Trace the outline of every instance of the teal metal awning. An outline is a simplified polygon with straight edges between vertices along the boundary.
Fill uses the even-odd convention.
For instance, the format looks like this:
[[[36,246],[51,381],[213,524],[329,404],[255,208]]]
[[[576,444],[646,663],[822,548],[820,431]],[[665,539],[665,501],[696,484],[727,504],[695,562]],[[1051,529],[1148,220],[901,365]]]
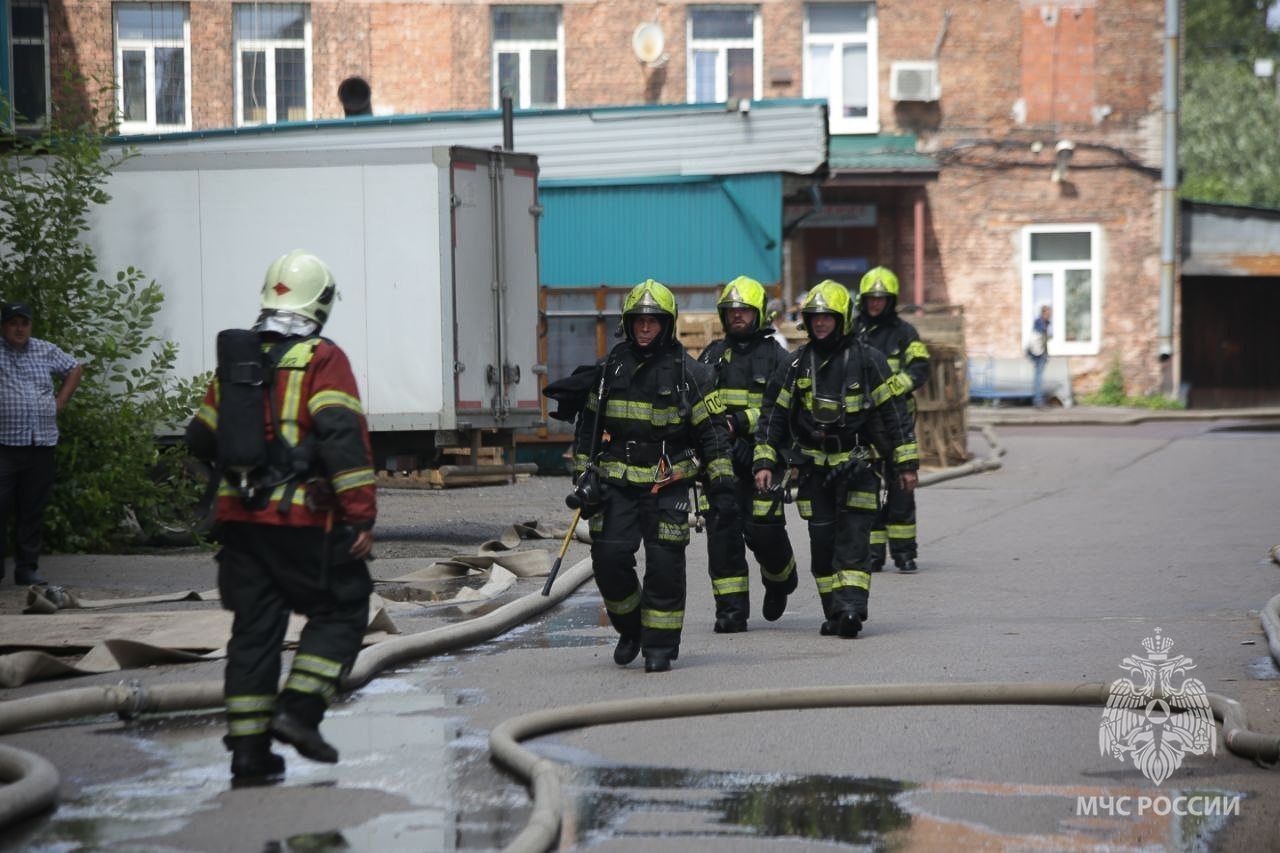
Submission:
[[[671,285],[714,285],[744,274],[769,284],[781,280],[782,208],[783,179],[779,173],[727,176],[681,176],[644,180],[584,181],[546,181],[539,184],[539,195],[544,211],[540,224],[540,281],[549,287],[628,286],[649,277]]]
[[[939,165],[933,158],[916,150],[916,137],[912,135],[893,136],[889,135],[847,135],[829,137],[828,165],[832,172],[887,173],[910,173],[934,175],[939,171]]]

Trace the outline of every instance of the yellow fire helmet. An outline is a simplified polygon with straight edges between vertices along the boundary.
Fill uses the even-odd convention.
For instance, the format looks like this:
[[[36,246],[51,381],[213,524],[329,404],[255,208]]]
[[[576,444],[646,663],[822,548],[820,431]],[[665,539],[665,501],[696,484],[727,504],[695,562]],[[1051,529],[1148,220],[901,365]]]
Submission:
[[[336,295],[336,284],[327,265],[311,252],[298,249],[285,254],[273,261],[266,271],[261,296],[262,311],[275,311],[291,313],[311,320],[323,327],[328,318]]]
[[[767,295],[765,289],[761,283],[747,276],[738,276],[724,287],[718,299],[717,306],[723,330],[728,334],[727,309],[734,308],[747,308],[756,310],[756,321],[751,331],[759,330],[766,319],[765,309],[767,301]]]
[[[837,315],[843,319],[841,326],[841,335],[847,335],[851,332],[853,321],[852,302],[848,290],[844,285],[829,279],[821,282],[809,290],[801,308],[802,316],[825,313]]]
[[[879,266],[870,270],[862,277],[859,287],[858,306],[860,310],[865,310],[865,299],[869,296],[882,296],[890,298],[896,304],[900,292],[899,281],[895,273],[887,267]]]
[[[665,285],[652,279],[648,279],[633,287],[623,302],[623,329],[628,340],[634,341],[630,319],[636,316],[644,314],[665,316],[668,320],[661,340],[673,340],[676,333],[675,327],[678,314],[678,306],[674,295]]]

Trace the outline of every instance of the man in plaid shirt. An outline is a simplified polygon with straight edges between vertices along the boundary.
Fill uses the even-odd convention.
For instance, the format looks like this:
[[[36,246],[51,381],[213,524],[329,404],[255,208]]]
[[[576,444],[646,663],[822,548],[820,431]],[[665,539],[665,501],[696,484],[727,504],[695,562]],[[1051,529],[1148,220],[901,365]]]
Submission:
[[[54,450],[58,440],[57,418],[77,388],[84,370],[76,360],[54,344],[31,336],[32,311],[25,303],[9,303],[0,310],[0,528],[0,579],[3,575],[10,514],[16,514],[15,582],[21,585],[46,584],[38,572],[43,512],[51,496],[55,473]],[[56,375],[61,381],[55,390],[53,379]]]

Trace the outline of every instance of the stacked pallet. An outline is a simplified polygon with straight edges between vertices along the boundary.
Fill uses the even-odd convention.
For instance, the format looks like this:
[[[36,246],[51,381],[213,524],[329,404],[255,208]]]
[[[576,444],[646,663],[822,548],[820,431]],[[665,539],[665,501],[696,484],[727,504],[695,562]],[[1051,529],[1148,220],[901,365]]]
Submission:
[[[466,486],[498,485],[526,480],[538,469],[535,463],[509,464],[505,460],[507,448],[495,447],[440,447],[440,463],[439,467],[413,470],[389,470],[379,472],[379,485],[395,488],[441,489]]]

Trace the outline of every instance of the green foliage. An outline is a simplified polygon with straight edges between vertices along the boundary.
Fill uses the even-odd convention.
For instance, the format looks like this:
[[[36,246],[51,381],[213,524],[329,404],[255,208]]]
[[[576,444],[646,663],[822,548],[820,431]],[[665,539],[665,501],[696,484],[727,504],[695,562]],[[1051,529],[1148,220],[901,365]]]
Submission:
[[[1204,62],[1188,78],[1183,102],[1181,159],[1185,170],[1182,193],[1185,198],[1234,204],[1280,207],[1280,106],[1272,83],[1256,78],[1248,66],[1231,61]]]
[[[1170,410],[1186,408],[1180,401],[1158,394],[1139,396],[1126,395],[1123,375],[1119,362],[1112,363],[1099,390],[1095,393],[1081,396],[1078,401],[1081,405],[1090,406],[1125,407],[1158,410]]]
[[[193,496],[195,487],[176,475],[184,468],[180,449],[163,450],[155,436],[164,428],[180,424],[195,407],[206,378],[179,380],[172,376],[178,347],[151,332],[164,298],[160,286],[133,267],[101,279],[94,253],[82,240],[94,206],[107,202],[106,180],[129,153],[109,151],[103,142],[111,127],[94,120],[93,116],[62,113],[39,138],[8,138],[0,158],[0,282],[4,282],[4,299],[28,302],[35,315],[33,333],[60,346],[85,365],[84,379],[59,420],[58,477],[52,502],[45,516],[46,543],[55,550],[106,549],[124,542],[123,524],[133,516],[148,523],[177,515]]]
[[[1266,28],[1266,14],[1272,0],[1189,0],[1185,5],[1185,57],[1180,123],[1180,159],[1184,174],[1181,191],[1183,198],[1220,203],[1280,207],[1280,109],[1275,81],[1254,76],[1253,60],[1280,57],[1280,33]]]

